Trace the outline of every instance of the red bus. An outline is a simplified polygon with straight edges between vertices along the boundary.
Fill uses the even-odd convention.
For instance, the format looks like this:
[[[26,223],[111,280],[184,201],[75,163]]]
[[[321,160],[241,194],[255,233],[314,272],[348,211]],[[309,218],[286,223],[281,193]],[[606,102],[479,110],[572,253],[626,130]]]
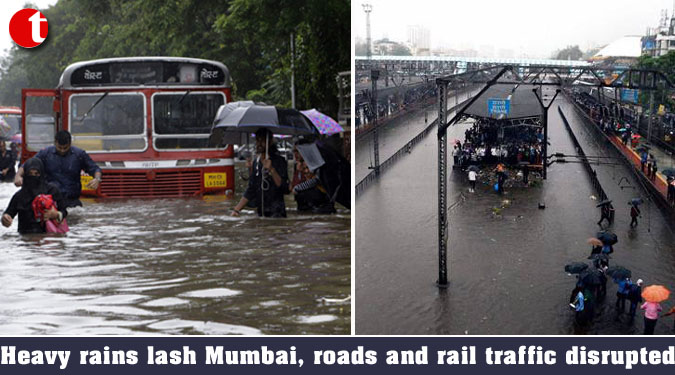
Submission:
[[[20,134],[21,130],[21,110],[19,107],[9,106],[0,106],[0,116],[1,120],[9,126],[9,131],[5,134],[7,138],[10,138],[16,134]]]
[[[191,58],[169,57],[126,57],[95,60],[75,63],[66,68],[56,89],[22,89],[22,162],[53,142],[55,130],[67,130],[73,135],[73,145],[85,149],[103,171],[103,179],[97,191],[90,191],[83,189],[90,176],[82,175],[83,195],[115,198],[138,197],[173,197],[209,194],[225,194],[232,197],[234,190],[234,154],[232,145],[216,147],[209,146],[209,137],[213,120],[219,107],[231,100],[231,87],[228,69],[220,62]]]

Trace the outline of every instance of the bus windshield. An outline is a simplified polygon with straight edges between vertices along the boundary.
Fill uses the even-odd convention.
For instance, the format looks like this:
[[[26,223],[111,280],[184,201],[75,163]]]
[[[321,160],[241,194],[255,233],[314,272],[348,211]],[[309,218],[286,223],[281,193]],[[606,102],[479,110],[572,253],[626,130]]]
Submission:
[[[140,93],[111,93],[107,94],[76,94],[71,97],[70,112],[70,130],[74,138],[73,144],[90,152],[105,151],[144,151],[147,147],[147,139],[144,129],[144,95]]]
[[[159,150],[176,149],[189,150],[210,148],[208,143],[214,116],[218,109],[225,101],[224,93],[216,92],[198,92],[182,91],[184,92],[161,93],[153,95],[153,131],[154,147]]]
[[[10,114],[4,114],[3,113],[2,118],[11,128],[10,135],[21,133],[21,117],[20,115]]]

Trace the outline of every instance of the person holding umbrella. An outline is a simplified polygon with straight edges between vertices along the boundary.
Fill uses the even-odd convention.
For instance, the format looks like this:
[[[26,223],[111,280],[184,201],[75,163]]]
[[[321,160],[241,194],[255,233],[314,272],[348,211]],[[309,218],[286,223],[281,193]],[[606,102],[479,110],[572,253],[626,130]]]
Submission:
[[[630,278],[626,277],[617,281],[618,285],[618,289],[616,295],[617,296],[616,305],[617,310],[621,313],[625,310],[625,302],[628,297],[629,291],[632,284]]]
[[[668,298],[670,291],[661,285],[651,285],[646,287],[642,293],[642,297],[646,301],[640,308],[645,311],[644,320],[644,335],[653,335],[657,320],[658,320],[659,314],[662,310],[660,303]]]
[[[258,216],[273,217],[286,217],[286,210],[284,200],[284,195],[289,191],[288,184],[288,169],[286,160],[279,154],[271,132],[264,128],[255,131],[256,149],[257,157],[253,164],[252,173],[247,188],[238,204],[233,209],[232,216],[239,216],[241,211],[249,201],[256,200]]]
[[[584,307],[585,309],[584,299],[583,286],[576,286],[572,293],[570,303],[570,307],[575,310],[575,319],[578,325],[582,325],[585,323],[584,314]]]
[[[630,322],[633,322],[636,312],[637,305],[642,301],[642,295],[641,297],[643,280],[639,278],[635,284],[631,285],[628,295],[628,299],[630,302],[630,308],[629,312],[630,318]]]

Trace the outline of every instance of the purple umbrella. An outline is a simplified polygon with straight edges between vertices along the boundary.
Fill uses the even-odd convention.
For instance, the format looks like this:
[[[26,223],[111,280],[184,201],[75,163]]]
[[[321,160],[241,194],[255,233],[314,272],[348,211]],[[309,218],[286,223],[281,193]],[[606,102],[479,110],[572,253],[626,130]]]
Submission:
[[[20,134],[16,134],[10,138],[10,140],[12,143],[21,144],[22,142],[22,135]]]
[[[335,120],[328,116],[320,112],[315,109],[301,111],[313,124],[317,128],[321,134],[325,134],[329,135],[345,131]]]

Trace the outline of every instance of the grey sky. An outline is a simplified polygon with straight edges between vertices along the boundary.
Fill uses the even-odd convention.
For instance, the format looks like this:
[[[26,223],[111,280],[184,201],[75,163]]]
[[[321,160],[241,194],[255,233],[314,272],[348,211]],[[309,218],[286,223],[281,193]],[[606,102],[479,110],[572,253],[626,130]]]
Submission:
[[[32,0],[28,1],[24,0],[2,0],[3,10],[0,14],[0,20],[3,32],[0,35],[0,54],[5,55],[7,51],[11,48],[13,44],[9,32],[9,23],[14,13],[23,8],[26,3],[29,2],[36,5],[40,9],[45,9],[57,2],[57,0]]]
[[[568,45],[579,45],[582,50],[597,45],[605,45],[625,35],[645,35],[647,27],[657,27],[662,9],[668,9],[668,16],[672,15],[674,0],[470,0],[454,1],[414,0],[354,0],[354,28],[356,37],[366,39],[366,22],[362,4],[369,3],[373,8],[371,15],[371,33],[374,41],[385,36],[392,40],[406,41],[406,25],[423,25],[429,29],[432,47],[445,46],[455,49],[479,49],[481,45],[493,45],[496,51],[501,48],[513,50],[517,56],[524,53],[532,57],[550,57],[551,53]]]

